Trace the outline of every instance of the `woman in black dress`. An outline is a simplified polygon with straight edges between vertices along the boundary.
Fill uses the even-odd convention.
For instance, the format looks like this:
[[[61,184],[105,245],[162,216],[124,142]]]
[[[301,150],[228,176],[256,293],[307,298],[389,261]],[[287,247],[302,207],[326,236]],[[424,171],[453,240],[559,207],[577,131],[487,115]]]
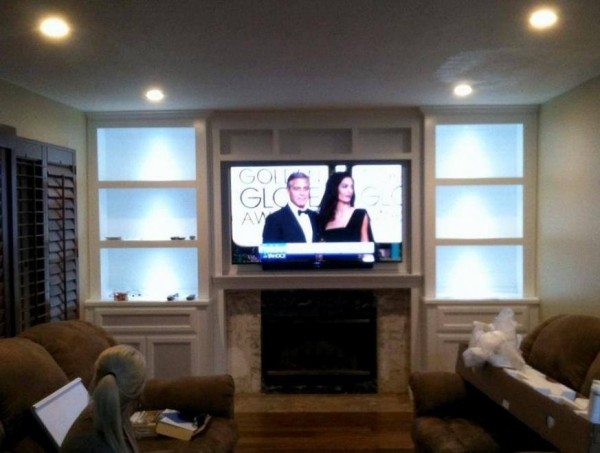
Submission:
[[[374,242],[370,226],[370,220],[366,210],[354,207],[355,198],[354,187],[354,181],[351,175],[346,172],[335,173],[328,179],[323,197],[321,201],[318,217],[318,223],[322,240],[328,242]]]

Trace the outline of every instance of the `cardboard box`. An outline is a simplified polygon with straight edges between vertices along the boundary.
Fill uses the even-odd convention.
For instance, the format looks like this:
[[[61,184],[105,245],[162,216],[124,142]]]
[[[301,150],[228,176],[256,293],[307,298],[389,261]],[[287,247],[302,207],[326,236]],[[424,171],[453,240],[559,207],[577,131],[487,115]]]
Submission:
[[[462,353],[467,346],[461,345],[457,359],[456,371],[465,380],[481,391],[543,437],[565,453],[600,453],[600,425],[595,425],[566,405],[554,401],[549,397],[537,391],[526,383],[508,374],[501,368],[497,368],[487,364],[479,368],[467,368],[464,363]]]

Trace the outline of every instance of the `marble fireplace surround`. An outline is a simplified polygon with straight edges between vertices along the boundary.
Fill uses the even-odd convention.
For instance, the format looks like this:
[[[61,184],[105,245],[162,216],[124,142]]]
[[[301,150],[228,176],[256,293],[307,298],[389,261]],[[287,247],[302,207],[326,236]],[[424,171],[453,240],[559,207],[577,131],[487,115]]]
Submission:
[[[261,394],[261,324],[260,311],[261,303],[260,290],[226,290],[225,295],[225,319],[226,327],[228,371],[234,378],[237,392],[249,394]],[[373,289],[377,303],[377,321],[378,393],[407,393],[410,364],[410,313],[411,299],[410,288],[402,289]]]

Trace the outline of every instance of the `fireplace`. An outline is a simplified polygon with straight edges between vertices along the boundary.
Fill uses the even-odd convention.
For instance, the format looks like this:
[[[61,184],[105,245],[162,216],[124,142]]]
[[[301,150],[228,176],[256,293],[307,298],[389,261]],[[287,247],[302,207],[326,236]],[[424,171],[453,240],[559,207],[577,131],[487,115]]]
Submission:
[[[282,291],[261,291],[261,387],[263,392],[272,393],[377,393],[377,304],[373,291],[319,290],[286,290]]]

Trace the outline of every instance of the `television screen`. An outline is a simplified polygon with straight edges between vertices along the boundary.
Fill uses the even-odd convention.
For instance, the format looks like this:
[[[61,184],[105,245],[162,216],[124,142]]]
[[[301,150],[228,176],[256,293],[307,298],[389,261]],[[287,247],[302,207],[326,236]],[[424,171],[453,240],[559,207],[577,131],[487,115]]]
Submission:
[[[287,163],[277,164],[232,164],[228,169],[231,216],[231,247],[233,264],[262,264],[265,269],[371,267],[378,262],[401,262],[403,257],[403,178],[406,168],[402,162],[365,162]]]

